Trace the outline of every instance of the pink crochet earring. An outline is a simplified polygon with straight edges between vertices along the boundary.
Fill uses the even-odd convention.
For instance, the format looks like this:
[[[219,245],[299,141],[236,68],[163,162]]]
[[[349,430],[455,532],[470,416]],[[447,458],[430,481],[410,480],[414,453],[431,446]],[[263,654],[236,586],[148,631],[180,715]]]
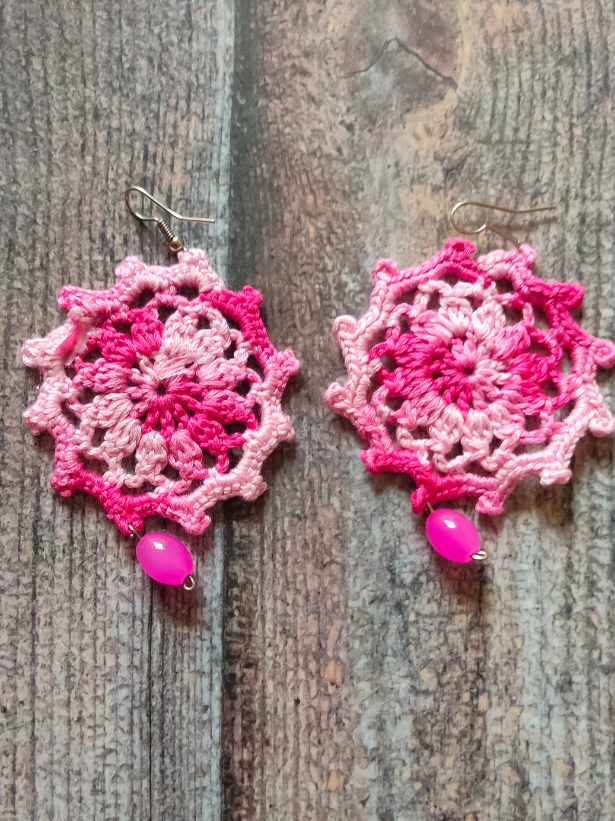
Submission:
[[[345,315],[336,319],[332,330],[342,349],[348,376],[345,384],[332,383],[323,398],[330,409],[348,418],[369,445],[360,455],[372,474],[389,471],[409,473],[417,485],[410,498],[415,514],[427,508],[426,535],[436,551],[451,561],[462,562],[485,558],[475,526],[458,511],[432,508],[436,503],[465,496],[477,497],[476,510],[489,515],[501,514],[505,500],[520,479],[536,473],[542,485],[567,482],[571,475],[569,465],[576,444],[587,430],[600,437],[615,430],[615,420],[605,405],[595,379],[597,366],[609,367],[615,363],[615,344],[592,337],[579,327],[569,312],[582,304],[583,288],[573,284],[544,282],[530,272],[537,253],[529,245],[519,244],[509,232],[486,222],[476,229],[460,230],[455,221],[456,212],[466,204],[519,214],[551,209],[514,210],[464,201],[453,208],[450,221],[459,233],[479,233],[490,228],[517,246],[509,251],[499,250],[474,259],[474,244],[458,238],[448,241],[441,253],[416,268],[399,271],[392,260],[379,260],[371,271],[374,284],[368,312],[359,321]]]
[[[154,221],[179,261],[168,267],[145,265],[139,258],[129,257],[116,269],[117,285],[105,291],[90,291],[72,286],[63,287],[57,300],[68,313],[67,321],[43,339],[32,339],[23,344],[23,363],[42,372],[43,380],[37,400],[23,415],[35,435],[48,430],[56,441],[52,487],[65,497],[80,489],[96,497],[123,533],[137,535],[146,517],[156,513],[179,523],[188,533],[199,534],[211,523],[206,511],[219,500],[238,495],[250,502],[267,488],[260,473],[263,461],[279,443],[294,438],[291,420],[281,411],[280,398],[290,377],[300,366],[290,349],[279,353],[272,345],[259,315],[260,293],[247,285],[238,293],[224,288],[202,250],[187,250],[163,220],[138,214],[129,201],[135,191],[178,219],[205,222],[214,220],[185,218],[163,206],[141,188],[131,186],[124,197],[131,213],[141,221]],[[137,558],[147,574],[163,583],[193,587],[193,561],[185,545],[167,534],[149,532],[136,545]]]

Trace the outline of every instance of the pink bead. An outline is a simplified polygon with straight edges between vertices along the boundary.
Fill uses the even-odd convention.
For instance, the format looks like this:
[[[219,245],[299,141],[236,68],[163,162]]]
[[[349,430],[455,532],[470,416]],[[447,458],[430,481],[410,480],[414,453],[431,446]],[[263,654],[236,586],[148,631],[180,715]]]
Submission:
[[[153,579],[164,584],[175,585],[183,584],[186,579],[193,571],[193,562],[189,552],[183,543],[172,536],[156,532],[149,532],[140,539],[136,547],[137,558],[144,571]]]
[[[431,544],[437,552],[448,560],[460,563],[466,563],[472,560],[472,556],[480,550],[480,537],[473,523],[464,515],[454,510],[446,509],[436,509],[428,517],[426,521],[426,534]]]

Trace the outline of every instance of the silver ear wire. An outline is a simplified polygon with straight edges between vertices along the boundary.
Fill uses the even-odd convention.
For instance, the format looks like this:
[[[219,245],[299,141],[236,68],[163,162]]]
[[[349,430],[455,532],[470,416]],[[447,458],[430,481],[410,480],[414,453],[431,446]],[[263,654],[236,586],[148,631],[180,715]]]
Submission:
[[[169,226],[163,219],[155,217],[147,217],[137,212],[133,207],[130,201],[130,196],[132,192],[136,192],[143,197],[148,199],[154,204],[166,212],[175,219],[182,221],[213,224],[216,220],[209,218],[199,218],[182,216],[167,207],[157,200],[144,189],[138,186],[130,186],[125,192],[125,201],[128,209],[133,216],[142,222],[154,222],[164,237],[171,251],[176,253],[184,249],[184,244],[182,238],[178,235],[173,233]]]
[[[490,230],[512,243],[519,248],[520,243],[512,233],[507,229],[494,225],[487,221],[477,228],[466,228],[460,227],[457,221],[457,213],[462,207],[471,206],[517,215],[521,215],[556,210],[556,206],[550,206],[537,208],[518,210],[490,204],[471,201],[460,201],[451,209],[450,216],[450,221],[455,231],[461,234],[470,235],[476,235],[481,233],[486,230]]]

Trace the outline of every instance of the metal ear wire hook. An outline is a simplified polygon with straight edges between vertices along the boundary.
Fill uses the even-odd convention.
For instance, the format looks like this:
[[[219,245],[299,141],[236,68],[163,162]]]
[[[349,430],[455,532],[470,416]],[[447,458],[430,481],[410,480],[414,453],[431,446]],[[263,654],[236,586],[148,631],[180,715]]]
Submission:
[[[147,217],[137,212],[132,206],[130,200],[130,193],[135,192],[148,199],[155,205],[165,211],[172,217],[178,220],[192,222],[213,224],[216,220],[209,218],[199,218],[183,216],[175,212],[157,200],[144,189],[138,186],[130,186],[125,192],[125,201],[128,209],[135,218],[143,222],[153,222],[155,223],[167,242],[170,249],[174,254],[184,249],[184,243],[180,236],[173,233],[167,224],[163,219],[155,217]]]
[[[519,210],[506,208],[501,206],[471,201],[460,201],[451,209],[450,216],[450,221],[455,231],[461,234],[472,235],[476,235],[481,233],[486,230],[490,230],[502,237],[504,239],[511,242],[518,248],[521,244],[509,230],[486,221],[479,227],[475,229],[465,228],[460,227],[456,218],[456,214],[463,206],[473,206],[490,210],[494,210],[515,215],[521,215],[556,210],[556,206],[551,206],[536,208]]]

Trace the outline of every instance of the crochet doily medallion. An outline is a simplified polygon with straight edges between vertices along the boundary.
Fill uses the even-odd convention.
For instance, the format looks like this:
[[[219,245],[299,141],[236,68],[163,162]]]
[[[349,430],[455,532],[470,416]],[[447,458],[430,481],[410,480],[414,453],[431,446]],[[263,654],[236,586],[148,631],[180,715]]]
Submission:
[[[48,430],[55,439],[55,470],[50,484],[64,497],[80,489],[96,497],[123,533],[140,529],[144,517],[157,513],[180,523],[189,533],[201,533],[211,521],[205,511],[218,501],[235,495],[252,501],[267,488],[260,474],[263,461],[281,441],[293,439],[292,424],[279,405],[287,380],[300,366],[291,351],[278,352],[270,343],[259,313],[261,294],[249,286],[237,293],[224,288],[201,250],[181,251],[177,263],[169,267],[147,266],[137,258],[128,258],[116,269],[118,283],[107,291],[90,291],[71,286],[63,288],[57,300],[68,313],[67,321],[44,338],[26,341],[22,353],[25,364],[41,371],[44,378],[37,400],[25,413],[26,422],[35,435]]]
[[[579,285],[545,282],[530,273],[536,252],[528,246],[493,252],[474,260],[472,243],[457,238],[448,242],[440,254],[416,268],[399,272],[392,260],[379,260],[372,272],[374,287],[368,312],[358,321],[351,317],[338,317],[333,332],[341,347],[349,377],[344,384],[331,384],[324,397],[330,409],[348,418],[370,446],[360,454],[370,472],[392,471],[409,473],[417,486],[411,497],[413,510],[418,513],[429,504],[466,495],[477,497],[476,510],[492,515],[501,512],[504,501],[520,479],[536,473],[543,485],[566,482],[571,476],[569,465],[576,443],[587,430],[600,437],[615,430],[615,420],[606,408],[595,379],[596,366],[610,367],[615,361],[615,344],[588,335],[576,324],[569,311],[581,306],[583,290]]]

